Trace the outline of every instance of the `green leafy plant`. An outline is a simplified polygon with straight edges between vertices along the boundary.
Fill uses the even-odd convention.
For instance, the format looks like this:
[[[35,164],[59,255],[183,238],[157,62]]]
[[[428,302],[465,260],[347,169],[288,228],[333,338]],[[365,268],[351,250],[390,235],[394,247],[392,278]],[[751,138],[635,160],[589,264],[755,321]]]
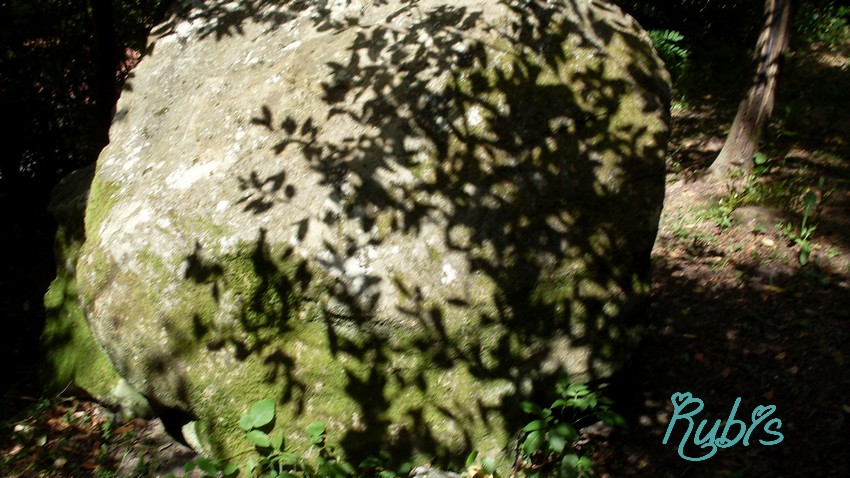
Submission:
[[[536,417],[523,428],[524,439],[520,447],[523,463],[522,471],[525,476],[531,478],[555,476],[561,478],[588,477],[592,470],[592,463],[589,457],[580,453],[575,446],[579,438],[575,425],[592,417],[612,426],[623,426],[625,422],[621,416],[610,409],[611,402],[592,391],[585,385],[577,384],[561,381],[556,388],[558,397],[549,407],[544,408],[530,402],[523,402],[522,407],[525,412]]]
[[[720,199],[716,207],[709,211],[709,215],[721,229],[728,229],[732,224],[732,213],[740,204],[740,199],[738,195],[731,194]]]
[[[240,417],[239,426],[245,433],[245,438],[254,448],[257,453],[240,466],[232,463],[227,464],[201,456],[187,464],[185,469],[188,474],[197,468],[206,476],[230,476],[272,478],[342,478],[358,476],[376,476],[380,478],[397,478],[407,475],[411,468],[410,463],[404,463],[395,470],[386,464],[391,461],[388,456],[384,455],[366,460],[356,468],[338,456],[336,450],[326,443],[326,426],[322,421],[316,421],[307,426],[305,431],[311,445],[317,453],[315,457],[309,460],[296,453],[285,450],[282,431],[272,430],[275,413],[275,402],[270,399],[264,399],[253,404],[249,411]]]
[[[408,476],[412,468],[410,463],[406,462],[395,468],[387,464],[393,462],[387,452],[365,460],[356,467],[341,458],[334,448],[327,443],[326,425],[322,422],[316,421],[307,426],[305,431],[316,454],[309,460],[299,454],[285,450],[282,431],[274,430],[275,402],[270,399],[257,401],[239,420],[239,426],[245,433],[245,438],[253,447],[254,454],[242,464],[226,463],[200,456],[185,466],[187,474],[199,469],[207,477],[300,478],[338,478],[361,477],[399,478]],[[563,381],[556,386],[558,397],[548,409],[529,402],[522,402],[522,409],[536,417],[523,428],[524,441],[520,447],[523,463],[517,470],[527,477],[555,476],[561,478],[584,477],[590,475],[592,463],[588,457],[581,454],[575,446],[579,436],[574,425],[591,417],[613,426],[623,425],[623,419],[609,408],[610,401],[600,397],[586,386]],[[470,478],[497,478],[495,457],[487,456],[478,464],[478,452],[468,455],[466,476]]]
[[[372,457],[368,458],[361,463],[358,468],[358,476],[363,476],[383,478],[395,478],[408,477],[412,469],[412,464],[409,462],[405,462],[395,469],[388,464],[392,461],[390,453],[383,449],[377,457]]]
[[[480,466],[476,465],[478,456],[478,451],[473,451],[468,456],[466,462],[466,472],[463,476],[466,478],[481,478],[479,477],[496,478],[499,476],[496,471],[496,460],[491,456],[485,457],[481,462]]]
[[[777,205],[784,202],[787,197],[793,194],[796,186],[787,181],[771,182],[760,180],[770,168],[772,161],[769,155],[758,151],[754,156],[754,170],[749,174],[737,176],[726,195],[720,198],[715,206],[704,211],[704,218],[713,220],[722,229],[728,229],[732,224],[732,213],[737,209],[746,205]]]
[[[744,185],[741,187],[732,187],[726,195],[720,198],[715,206],[706,210],[703,216],[707,219],[713,220],[721,229],[728,229],[732,224],[732,213],[737,209],[745,204],[755,202],[759,202],[754,200],[755,193],[756,175],[747,175],[740,184]]]
[[[850,36],[850,7],[833,0],[827,1],[801,1],[795,13],[795,29],[794,36],[796,40],[805,43],[823,42],[832,45],[842,42]]]
[[[664,62],[674,79],[682,77],[688,67],[690,52],[683,45],[684,36],[680,32],[672,30],[649,30],[649,35],[654,47]]]
[[[239,427],[245,431],[245,438],[256,447],[260,455],[260,459],[249,459],[242,468],[245,476],[257,476],[270,477],[286,476],[281,474],[283,464],[288,457],[282,456],[283,438],[282,433],[267,434],[263,429],[273,422],[275,414],[275,405],[273,400],[265,399],[254,403],[248,412],[242,415],[239,422]],[[185,471],[190,472],[197,468],[201,470],[206,476],[231,476],[240,471],[238,466],[232,463],[226,464],[204,457],[199,457],[193,461],[186,464]],[[267,472],[261,476],[257,474]]]
[[[779,130],[778,133],[780,137],[791,138],[798,136],[798,132],[796,130],[796,125],[800,123],[800,119],[796,113],[795,108],[790,104],[785,106],[781,115],[777,115],[776,122]]]
[[[795,229],[791,223],[781,223],[776,226],[780,232],[794,242],[800,249],[798,259],[801,265],[807,265],[812,249],[811,238],[817,226],[809,222],[818,204],[818,190],[823,190],[824,182],[824,177],[820,177],[816,190],[809,188],[806,192],[803,199],[803,215],[799,229]]]
[[[754,156],[754,163],[753,174],[756,176],[761,176],[767,171],[769,167],[770,159],[768,155],[762,152],[757,152]]]

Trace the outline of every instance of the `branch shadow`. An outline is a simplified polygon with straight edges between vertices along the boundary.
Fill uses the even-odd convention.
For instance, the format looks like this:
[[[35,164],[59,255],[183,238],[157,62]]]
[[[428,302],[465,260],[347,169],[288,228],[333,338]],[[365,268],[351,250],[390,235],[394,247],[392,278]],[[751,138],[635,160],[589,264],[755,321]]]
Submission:
[[[250,122],[277,138],[272,150],[284,164],[299,160],[318,176],[334,207],[320,214],[308,210],[295,222],[297,244],[317,222],[344,232],[325,240],[315,262],[302,259],[290,245],[278,256],[262,228],[250,260],[259,284],[243,299],[233,329],[197,316],[192,334],[210,348],[231,347],[239,361],[258,353],[269,365],[269,380],[289,384],[280,400],[302,411],[308,384],[298,381],[298,359],[280,341],[307,302],[319,307],[331,354],[346,371],[345,392],[358,407],[359,424],[346,429],[340,443],[346,454],[357,460],[384,448],[408,457],[414,450],[432,455],[436,462],[453,462],[471,451],[474,419],[489,425],[495,417],[513,425],[522,419],[519,402],[539,394],[570,371],[553,338],[590,351],[582,358],[590,380],[607,377],[606,367],[623,363],[637,340],[647,312],[650,253],[662,202],[666,129],[651,130],[621,116],[622,96],[635,93],[645,115],[668,110],[669,92],[665,80],[654,75],[657,63],[646,41],[627,25],[609,25],[605,5],[590,9],[574,0],[559,3],[499,1],[513,15],[507,25],[489,25],[483,14],[465,6],[443,5],[426,10],[413,1],[373,25],[359,25],[345,61],[329,61],[321,90],[328,115],[276,109],[264,103]],[[353,266],[367,246],[387,246],[387,234],[422,236],[437,226],[447,251],[465,257],[471,272],[493,283],[492,310],[484,310],[465,297],[438,297],[417,281],[377,275]],[[213,2],[184,11],[160,29],[159,34],[179,34],[181,22],[193,23],[201,38],[240,35],[247,20],[275,28],[304,14],[318,31],[340,32],[357,24],[357,16],[331,15],[330,2],[259,2]],[[385,414],[397,399],[392,390],[429,390],[427,370],[396,370],[393,358],[407,354],[422,356],[434,372],[464,367],[476,380],[508,380],[511,389],[496,406],[472,396],[468,403],[426,403],[408,410],[411,425],[395,430]],[[244,213],[262,216],[284,207],[300,193],[285,167],[270,175],[253,171],[237,180]],[[187,259],[186,280],[207,285],[216,301],[227,290],[226,266],[204,257],[200,243]],[[460,448],[446,446],[425,410],[432,409],[452,423],[463,443]],[[333,138],[320,126],[331,121],[348,121],[354,134]],[[394,286],[399,300],[389,309],[384,285]],[[322,299],[302,295],[318,285],[328,292]],[[351,224],[369,235],[367,242],[346,232]],[[646,211],[627,221],[622,208]],[[590,50],[597,59],[583,64],[578,59]],[[398,328],[413,339],[399,344]],[[355,370],[347,362],[368,367]]]

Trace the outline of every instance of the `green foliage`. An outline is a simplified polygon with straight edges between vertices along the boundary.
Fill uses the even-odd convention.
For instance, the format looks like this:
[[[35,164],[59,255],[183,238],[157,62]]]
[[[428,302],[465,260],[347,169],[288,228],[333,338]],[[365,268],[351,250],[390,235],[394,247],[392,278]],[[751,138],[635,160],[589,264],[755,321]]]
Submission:
[[[753,174],[756,176],[760,176],[766,172],[769,166],[770,159],[768,155],[762,152],[757,152],[754,156],[754,165]]]
[[[809,188],[806,192],[803,199],[803,213],[801,223],[799,229],[795,229],[792,223],[781,223],[776,225],[781,233],[791,240],[798,246],[800,251],[798,258],[801,265],[806,265],[809,261],[809,257],[812,250],[811,238],[817,226],[809,223],[809,219],[813,216],[816,209],[819,203],[819,196],[818,192],[824,190],[824,183],[825,179],[821,175],[816,189]]]
[[[315,458],[307,459],[296,453],[286,451],[284,446],[283,431],[272,429],[275,415],[275,402],[270,399],[264,399],[253,404],[249,411],[240,417],[239,426],[245,433],[246,440],[252,445],[256,454],[241,464],[221,462],[204,457],[199,457],[186,465],[185,472],[190,473],[196,469],[208,477],[231,476],[269,478],[340,478],[360,476],[377,476],[381,478],[397,478],[406,475],[412,467],[407,462],[394,470],[386,465],[389,461],[387,456],[367,460],[355,467],[340,457],[336,450],[326,443],[326,428],[324,422],[316,421],[307,426],[305,431],[316,454]]]
[[[199,457],[185,466],[187,474],[199,469],[206,477],[310,478],[343,478],[364,477],[397,478],[408,476],[413,466],[408,461],[396,467],[388,466],[393,461],[387,452],[381,452],[377,457],[369,458],[355,467],[340,456],[335,449],[326,442],[326,426],[322,421],[316,421],[307,426],[305,431],[316,454],[309,459],[285,449],[282,430],[274,430],[275,404],[270,398],[256,402],[240,419],[239,426],[256,453],[241,464],[221,462],[204,457]],[[527,401],[522,403],[522,410],[536,417],[522,429],[524,440],[519,450],[524,461],[519,471],[526,477],[554,476],[566,478],[590,476],[592,463],[589,457],[581,454],[575,445],[580,437],[575,426],[591,417],[612,426],[624,426],[624,419],[610,409],[610,401],[597,395],[586,386],[562,381],[556,387],[557,398],[547,409]],[[485,457],[477,467],[472,466],[478,461],[478,452],[472,452],[466,459],[467,470],[478,469],[472,476],[497,478],[495,457]]]
[[[684,37],[680,32],[672,30],[649,30],[649,35],[654,47],[664,62],[675,81],[684,76],[689,66],[689,60],[690,52],[683,44]]]
[[[798,259],[801,265],[807,265],[812,249],[811,239],[816,228],[811,222],[823,197],[828,194],[824,187],[825,178],[821,176],[816,187],[806,187],[797,177],[780,181],[766,182],[759,180],[770,166],[771,160],[769,156],[761,152],[756,154],[754,159],[755,165],[754,171],[739,182],[740,186],[731,188],[729,193],[718,200],[717,205],[700,214],[701,218],[713,220],[720,228],[725,229],[732,225],[731,215],[733,211],[743,206],[753,204],[791,209],[802,207],[802,220],[797,228],[792,222],[776,223],[776,229],[800,249]]]
[[[382,451],[355,466],[344,459],[327,441],[327,429],[325,423],[316,420],[304,429],[311,448],[305,455],[286,450],[283,430],[275,429],[276,407],[272,399],[256,401],[239,419],[238,427],[243,431],[248,448],[227,460],[217,460],[201,456],[186,464],[184,477],[193,474],[209,477],[272,478],[399,478],[409,476],[412,466],[410,462],[399,463],[386,451]],[[579,439],[578,427],[589,420],[601,420],[610,425],[623,425],[623,419],[609,408],[610,402],[590,390],[587,386],[561,382],[556,386],[557,399],[547,408],[526,401],[521,408],[535,417],[522,429],[523,443],[519,450],[521,458],[513,476],[542,477],[570,477],[589,476],[592,463],[583,451],[576,446]],[[115,433],[115,416],[108,415],[96,424],[98,442],[103,444],[99,456],[97,476],[104,478],[118,475],[106,445],[119,437],[132,441],[134,436],[125,432]],[[17,423],[0,423],[8,428],[14,428],[12,439],[28,449],[41,449],[50,439],[32,419]],[[467,457],[465,478],[497,478],[497,457],[489,456],[480,459],[476,451]],[[76,406],[74,401],[69,408],[61,408],[61,415],[54,415],[71,429],[88,429],[96,419],[89,408]],[[31,413],[37,415],[45,414],[42,420],[47,420],[56,406],[54,401],[44,400],[33,405]],[[142,456],[132,476],[145,476],[156,464]],[[0,474],[15,465],[0,459]],[[53,459],[46,462],[53,466]]]
[[[243,415],[240,420],[240,428],[248,432],[255,428],[263,427],[272,421],[274,417],[274,401],[270,399],[265,399],[257,402],[253,405],[249,412]]]
[[[758,1],[743,2],[730,0],[677,0],[661,1],[639,0],[615,0],[626,12],[634,16],[650,34],[657,51],[666,64],[673,78],[674,98],[692,100],[702,98],[708,93],[717,98],[737,102],[742,91],[746,91],[747,83],[752,73],[752,51],[762,25],[763,9],[764,2]]]
[[[732,213],[738,208],[749,202],[755,183],[754,176],[748,176],[744,182],[744,187],[741,189],[732,189],[727,195],[720,198],[715,207],[707,210],[705,217],[713,221],[722,229],[728,229],[732,224]]]
[[[527,477],[533,478],[553,476],[567,478],[591,476],[592,463],[589,457],[581,453],[575,446],[579,438],[576,424],[593,417],[611,426],[623,426],[625,422],[621,416],[610,409],[610,401],[601,397],[584,385],[561,381],[556,388],[558,397],[547,409],[530,402],[522,403],[523,411],[536,417],[522,429],[524,439],[519,449],[523,459],[522,473]]]
[[[809,1],[801,2],[795,13],[794,22],[794,38],[797,43],[807,44],[821,42],[833,45],[850,38],[850,6],[832,0],[822,1]]]
[[[774,160],[767,154],[763,152],[756,152],[753,159],[754,163],[753,172],[743,177],[739,176],[733,179],[739,180],[730,188],[728,193],[719,199],[716,206],[706,211],[705,218],[713,220],[722,230],[732,226],[731,214],[738,208],[747,205],[781,205],[796,187],[792,182],[787,181],[773,182],[768,183],[761,180],[770,170],[773,166]]]

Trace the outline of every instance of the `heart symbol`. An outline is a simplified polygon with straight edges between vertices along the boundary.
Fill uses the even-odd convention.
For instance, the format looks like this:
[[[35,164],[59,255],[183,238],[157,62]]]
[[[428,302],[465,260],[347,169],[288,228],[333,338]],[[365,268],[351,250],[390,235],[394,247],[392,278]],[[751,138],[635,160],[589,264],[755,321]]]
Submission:
[[[775,405],[770,405],[766,406],[760,405],[755,408],[752,413],[752,420],[754,424],[759,422],[777,410]]]
[[[692,398],[692,394],[689,392],[682,393],[678,392],[672,395],[671,400],[673,404],[676,409],[682,408],[685,405],[690,402]]]

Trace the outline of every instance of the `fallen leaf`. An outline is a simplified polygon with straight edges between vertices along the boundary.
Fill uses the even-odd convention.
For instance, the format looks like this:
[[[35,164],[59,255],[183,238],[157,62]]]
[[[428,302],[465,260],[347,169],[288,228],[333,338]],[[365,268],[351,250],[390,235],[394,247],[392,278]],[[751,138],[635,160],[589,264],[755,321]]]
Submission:
[[[23,469],[31,465],[35,462],[37,455],[31,455],[31,456],[17,460],[14,463],[15,468],[19,469]]]
[[[763,286],[763,289],[766,291],[776,293],[780,293],[784,292],[784,289],[780,287],[773,285],[768,284]]]
[[[492,478],[492,475],[486,473],[481,467],[476,465],[472,465],[467,468],[466,473],[469,478]]]
[[[134,424],[131,422],[126,424],[115,429],[114,433],[117,434],[122,434],[127,433],[131,431],[135,428]]]
[[[730,376],[731,372],[732,371],[730,367],[726,367],[721,373],[723,377],[723,378],[727,378]]]
[[[762,395],[765,399],[770,400],[772,400],[775,394],[775,390],[774,389],[770,389]]]
[[[778,352],[780,353],[776,354],[775,359],[780,361],[785,359],[787,354],[783,351],[784,352]]]
[[[91,435],[91,433],[83,431],[72,436],[70,438],[71,441],[80,442],[84,442],[88,440]]]
[[[60,418],[51,418],[46,421],[49,426],[57,431],[63,431],[71,427],[69,424]]]

